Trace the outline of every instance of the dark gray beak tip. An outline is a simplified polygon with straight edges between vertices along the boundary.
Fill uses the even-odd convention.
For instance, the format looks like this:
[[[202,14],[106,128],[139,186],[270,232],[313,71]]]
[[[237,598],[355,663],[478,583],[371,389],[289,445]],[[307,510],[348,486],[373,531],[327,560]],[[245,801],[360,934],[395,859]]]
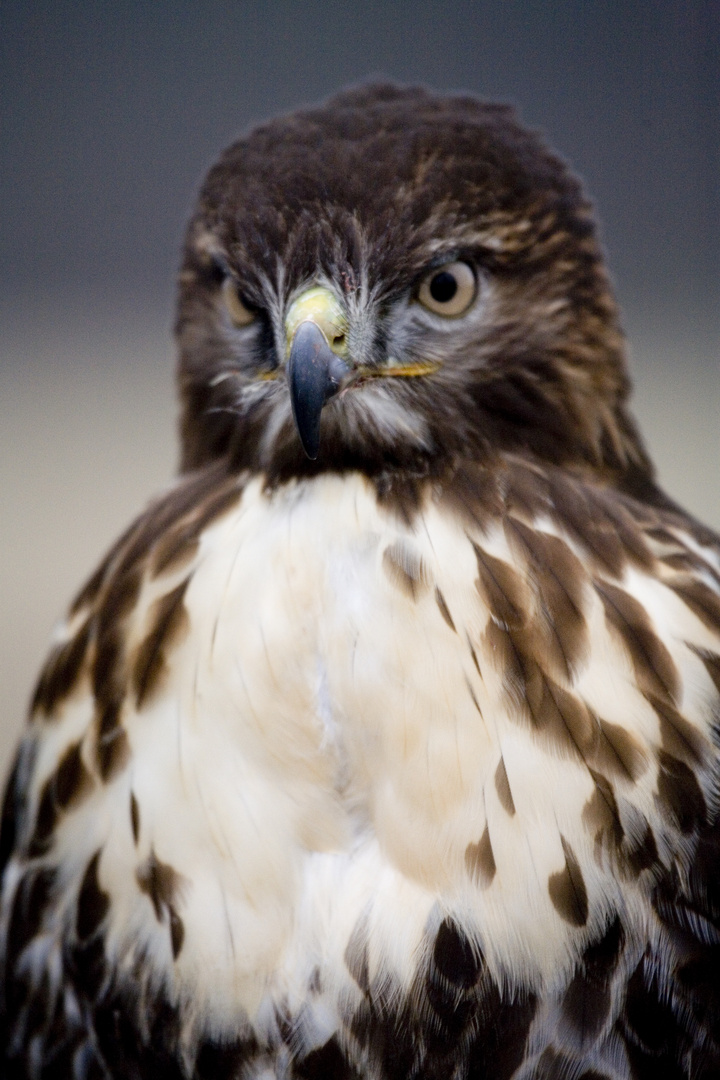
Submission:
[[[316,460],[319,451],[321,414],[325,404],[340,388],[343,377],[348,374],[350,369],[344,361],[331,350],[324,335],[318,326],[310,320],[299,325],[294,335],[286,368],[294,419],[304,451],[311,460]]]

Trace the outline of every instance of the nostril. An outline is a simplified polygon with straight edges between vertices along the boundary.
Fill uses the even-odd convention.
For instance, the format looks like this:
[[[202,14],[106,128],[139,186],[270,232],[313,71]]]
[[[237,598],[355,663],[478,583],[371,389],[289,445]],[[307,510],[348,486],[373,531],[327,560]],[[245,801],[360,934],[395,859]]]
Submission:
[[[345,333],[340,333],[333,336],[331,344],[332,348],[339,348],[345,345]]]

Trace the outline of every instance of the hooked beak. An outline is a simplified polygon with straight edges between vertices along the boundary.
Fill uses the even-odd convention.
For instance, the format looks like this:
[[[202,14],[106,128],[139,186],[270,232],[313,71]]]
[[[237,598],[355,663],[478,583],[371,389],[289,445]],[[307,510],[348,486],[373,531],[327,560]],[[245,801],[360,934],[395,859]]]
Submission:
[[[303,448],[308,457],[315,460],[319,449],[321,412],[324,406],[340,389],[351,368],[344,358],[346,354],[346,318],[336,298],[329,289],[317,286],[306,291],[291,305],[286,319],[287,355],[286,370],[294,419]]]

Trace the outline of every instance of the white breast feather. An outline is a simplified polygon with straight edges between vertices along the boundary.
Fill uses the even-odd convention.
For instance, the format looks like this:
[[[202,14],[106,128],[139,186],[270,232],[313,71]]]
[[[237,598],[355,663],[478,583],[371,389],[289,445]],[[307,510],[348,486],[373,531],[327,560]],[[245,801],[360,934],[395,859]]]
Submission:
[[[429,928],[450,912],[480,944],[493,977],[510,991],[521,983],[547,993],[566,979],[584,945],[598,935],[615,910],[646,940],[642,905],[632,906],[640,886],[618,881],[612,862],[598,858],[582,815],[594,787],[583,763],[558,756],[509,714],[501,674],[482,644],[490,613],[475,585],[477,564],[466,525],[430,502],[411,528],[379,508],[374,490],[362,477],[324,477],[264,494],[259,480],[250,483],[238,505],[205,530],[185,598],[191,631],[170,655],[170,679],[153,704],[124,718],[132,753],[128,766],[59,823],[55,849],[67,882],[77,882],[94,851],[103,849],[98,878],[112,899],[106,947],[125,971],[142,952],[154,978],[218,1035],[235,1031],[239,1012],[267,1034],[274,1022],[271,1003],[286,1003],[302,1017],[298,1037],[306,1047],[322,1044],[336,1026],[339,1003],[359,1000],[360,990],[348,971],[346,948],[357,926],[365,927],[370,982],[390,978],[408,990]],[[639,780],[616,784],[625,806],[656,815],[658,718],[636,687],[630,660],[608,630],[599,598],[588,588],[586,616],[591,638],[590,658],[578,673],[576,692],[607,721],[631,729],[649,765]],[[704,665],[685,643],[718,650],[717,639],[667,586],[633,567],[622,584],[646,609],[683,675],[683,715],[706,734],[711,686]],[[136,869],[152,851],[179,874],[185,944],[174,962],[169,937],[137,883]],[[91,726],[92,706],[87,681],[42,731],[33,786],[35,798],[64,749]],[[565,866],[561,835],[574,850],[588,892],[589,916],[582,931],[570,930],[549,900],[547,879]],[[465,856],[487,828],[497,871],[489,884],[472,879]],[[411,595],[389,576],[383,559],[393,544],[415,562],[417,593]],[[481,538],[483,550],[525,574],[499,525]],[[131,634],[142,635],[143,611],[176,580],[161,579],[144,588]],[[499,800],[495,774],[501,755],[517,812],[509,816]],[[139,842],[134,845],[126,810],[132,791],[142,812]],[[306,989],[319,972],[321,989],[310,1007]],[[438,612],[435,589],[439,588],[455,628]],[[56,912],[58,929],[69,911],[72,892]]]

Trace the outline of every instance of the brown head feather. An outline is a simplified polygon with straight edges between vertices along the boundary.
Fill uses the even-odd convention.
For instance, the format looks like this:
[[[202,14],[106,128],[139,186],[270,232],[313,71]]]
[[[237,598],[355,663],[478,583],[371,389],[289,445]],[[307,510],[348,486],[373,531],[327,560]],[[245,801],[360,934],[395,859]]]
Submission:
[[[628,392],[623,341],[588,202],[577,180],[536,134],[520,127],[511,109],[465,97],[436,97],[423,89],[369,85],[340,94],[322,106],[270,121],[231,146],[209,173],[189,228],[181,273],[178,321],[184,470],[224,458],[230,467],[264,471],[270,482],[329,469],[358,469],[386,484],[388,476],[441,476],[463,459],[486,461],[507,450],[609,477],[635,490],[652,488],[651,469],[624,405]],[[416,362],[442,355],[441,369],[418,378],[373,378],[333,400],[323,414],[318,461],[306,459],[292,421],[283,371],[283,317],[294,294],[316,279],[329,282],[349,311],[351,353],[354,340],[364,365],[372,370],[406,347]],[[397,339],[397,313],[410,303],[426,270],[452,258],[470,261],[489,294],[481,319],[456,319],[451,333],[415,326],[408,341]],[[257,316],[251,330],[239,334],[229,323],[219,298],[228,274]]]

